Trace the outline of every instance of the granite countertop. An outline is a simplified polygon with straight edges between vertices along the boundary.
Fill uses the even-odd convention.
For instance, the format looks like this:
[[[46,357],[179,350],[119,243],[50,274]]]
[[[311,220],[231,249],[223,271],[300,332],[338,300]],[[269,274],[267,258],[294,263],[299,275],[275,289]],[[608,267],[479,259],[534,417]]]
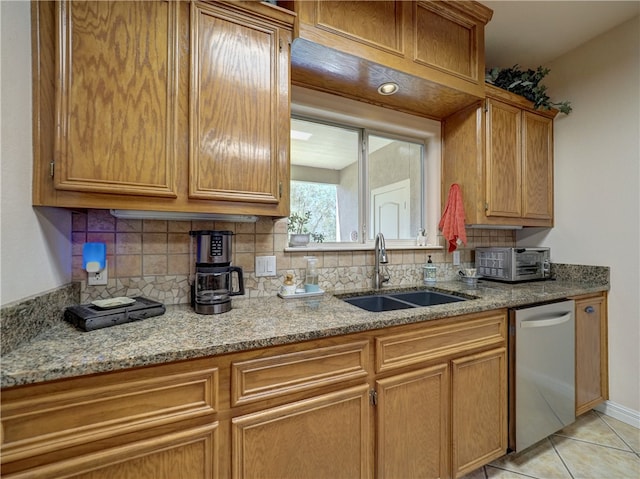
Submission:
[[[4,388],[84,375],[222,354],[345,334],[472,313],[537,303],[608,290],[609,286],[600,282],[549,281],[511,285],[481,280],[474,286],[457,281],[437,283],[434,287],[415,286],[419,288],[461,293],[478,298],[442,305],[374,313],[355,307],[328,293],[318,298],[283,299],[278,296],[248,299],[233,299],[233,310],[219,315],[197,315],[188,305],[168,306],[165,315],[85,333],[62,320],[0,358],[0,386]],[[384,291],[393,291],[389,286]]]

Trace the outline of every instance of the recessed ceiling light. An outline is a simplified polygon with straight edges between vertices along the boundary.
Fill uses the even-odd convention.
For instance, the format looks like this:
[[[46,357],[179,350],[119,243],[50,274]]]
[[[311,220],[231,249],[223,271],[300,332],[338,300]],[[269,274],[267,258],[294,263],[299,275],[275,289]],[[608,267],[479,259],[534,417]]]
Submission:
[[[378,93],[382,95],[392,95],[396,93],[399,89],[399,85],[393,82],[382,83],[378,88]]]

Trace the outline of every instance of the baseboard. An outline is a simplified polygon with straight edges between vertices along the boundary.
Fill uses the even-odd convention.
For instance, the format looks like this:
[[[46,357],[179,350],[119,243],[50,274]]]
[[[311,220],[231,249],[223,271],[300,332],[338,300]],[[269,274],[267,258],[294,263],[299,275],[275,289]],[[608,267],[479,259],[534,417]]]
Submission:
[[[639,429],[640,429],[640,412],[628,408],[610,401],[606,401],[606,402],[595,407],[596,410],[627,424]]]

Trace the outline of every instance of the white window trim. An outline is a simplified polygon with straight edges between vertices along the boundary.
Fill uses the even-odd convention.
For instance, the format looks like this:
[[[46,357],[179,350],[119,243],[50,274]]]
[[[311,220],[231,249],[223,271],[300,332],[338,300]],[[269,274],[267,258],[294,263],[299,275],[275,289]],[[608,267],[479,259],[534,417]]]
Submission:
[[[425,198],[426,206],[425,211],[427,235],[427,247],[417,247],[414,240],[388,240],[386,246],[390,249],[443,249],[438,244],[438,231],[437,227],[441,211],[441,125],[438,121],[392,110],[345,98],[292,85],[292,93],[291,114],[319,119],[324,121],[358,125],[363,128],[424,140],[425,144],[424,156],[427,194]],[[324,251],[369,250],[373,249],[373,240],[365,243],[312,243],[306,248],[285,248],[286,252],[303,251]]]

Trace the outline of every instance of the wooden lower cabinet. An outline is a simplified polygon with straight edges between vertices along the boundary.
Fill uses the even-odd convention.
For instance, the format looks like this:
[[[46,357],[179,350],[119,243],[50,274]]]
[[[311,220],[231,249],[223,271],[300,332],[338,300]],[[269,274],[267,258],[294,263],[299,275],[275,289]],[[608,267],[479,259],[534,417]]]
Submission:
[[[453,477],[460,477],[505,454],[507,446],[507,366],[506,349],[503,347],[479,354],[452,360],[452,423],[453,449],[452,455]]]
[[[576,360],[576,415],[581,415],[608,399],[608,365],[607,320],[607,297],[604,293],[595,296],[575,298]]]
[[[369,464],[370,424],[369,389],[366,384],[337,392],[321,395],[308,399],[232,419],[232,463],[234,479],[273,478],[283,479],[312,478],[370,478]]]
[[[214,423],[181,431],[177,427],[176,432],[96,452],[49,464],[13,474],[2,475],[6,478],[17,479],[35,478],[40,479],[50,478],[55,479],[69,478],[98,479],[211,479],[218,478],[216,454],[218,444],[217,423]]]
[[[65,477],[134,479],[295,478],[445,478],[461,476],[506,452],[506,310],[499,310],[225,355],[5,389],[1,397],[2,441],[0,455],[2,478],[61,478]]]
[[[449,414],[450,401],[449,368],[447,363],[382,379],[376,381],[377,409],[376,471],[379,478],[436,478],[447,477],[448,472]]]

